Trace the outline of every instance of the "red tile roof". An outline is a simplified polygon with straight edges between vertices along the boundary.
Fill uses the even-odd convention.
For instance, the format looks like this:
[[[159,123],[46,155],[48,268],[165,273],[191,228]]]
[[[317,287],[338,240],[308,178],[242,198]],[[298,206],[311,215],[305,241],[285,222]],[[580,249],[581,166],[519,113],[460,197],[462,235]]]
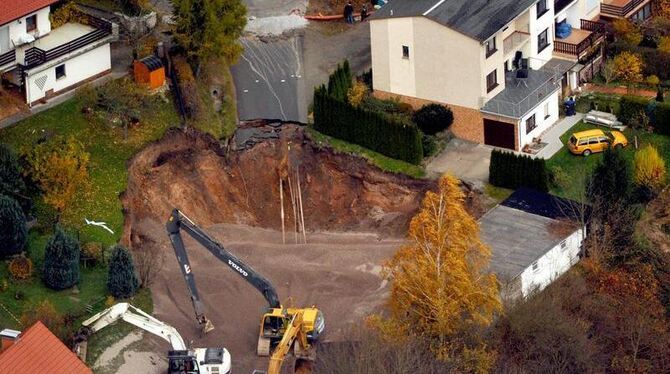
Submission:
[[[0,0],[0,25],[2,25],[33,12],[57,2],[59,0]]]
[[[46,326],[39,321],[20,335],[18,341],[0,354],[0,373],[31,374],[47,373],[52,374],[92,374],[91,370],[52,333],[48,330]]]

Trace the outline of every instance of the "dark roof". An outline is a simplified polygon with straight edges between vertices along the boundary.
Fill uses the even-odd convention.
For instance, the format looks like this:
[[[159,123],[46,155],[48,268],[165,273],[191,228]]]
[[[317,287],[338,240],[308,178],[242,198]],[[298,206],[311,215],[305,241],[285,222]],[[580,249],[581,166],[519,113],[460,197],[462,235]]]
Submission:
[[[539,0],[391,0],[375,12],[371,19],[378,19],[423,16],[451,28],[479,41],[485,41],[527,9]]]
[[[560,237],[553,234],[550,226],[556,222],[554,219],[549,218],[502,205],[498,205],[490,210],[479,220],[481,240],[491,248],[490,268],[501,280],[511,280],[567,237]]]
[[[509,196],[501,205],[548,218],[555,219],[565,219],[574,220],[576,219],[581,206],[578,202],[553,195],[537,191],[529,188],[521,187]]]
[[[140,63],[144,64],[148,69],[149,71],[153,71],[157,70],[163,66],[162,62],[158,57],[154,56],[149,56],[140,60]]]
[[[38,373],[61,374],[92,374],[91,370],[52,333],[48,330],[45,325],[38,321],[19,336],[18,340],[0,355],[0,373]]]

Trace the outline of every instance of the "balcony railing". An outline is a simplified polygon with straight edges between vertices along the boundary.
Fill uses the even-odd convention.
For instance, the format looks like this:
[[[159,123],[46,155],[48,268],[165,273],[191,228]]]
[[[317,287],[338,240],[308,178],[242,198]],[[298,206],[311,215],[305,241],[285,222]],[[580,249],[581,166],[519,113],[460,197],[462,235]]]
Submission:
[[[30,69],[68,54],[104,38],[108,36],[112,33],[112,23],[108,21],[94,17],[85,13],[81,13],[79,18],[84,23],[96,29],[82,36],[62,45],[50,49],[45,51],[37,47],[33,47],[26,50],[24,64],[25,69]]]
[[[629,14],[636,8],[643,3],[650,0],[632,0],[622,6],[614,5],[605,3],[601,3],[601,12],[603,15],[615,17],[625,18]]]
[[[503,40],[503,52],[506,57],[520,48],[523,45],[530,40],[530,34],[525,32],[519,31],[515,31]]]
[[[16,49],[15,51],[14,49],[10,51],[0,55],[0,67],[6,65],[14,63],[16,59]]]
[[[604,25],[603,23],[586,20],[581,20],[581,29],[584,30],[591,31],[591,34],[583,40],[576,44],[557,40],[554,41],[554,51],[560,53],[566,54],[579,57],[586,51],[597,44],[604,35]]]

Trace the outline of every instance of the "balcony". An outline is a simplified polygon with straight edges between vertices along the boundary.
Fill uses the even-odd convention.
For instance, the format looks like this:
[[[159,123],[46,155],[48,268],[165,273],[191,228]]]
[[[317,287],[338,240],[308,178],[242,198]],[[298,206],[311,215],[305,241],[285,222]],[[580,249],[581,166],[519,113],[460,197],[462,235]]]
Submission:
[[[0,54],[0,72],[4,66],[13,66],[16,60],[16,52],[15,50],[11,50],[3,54]]]
[[[554,13],[557,14],[561,12],[563,10],[576,3],[578,1],[576,0],[556,0],[554,3]]]
[[[503,40],[503,52],[506,59],[524,46],[530,39],[530,34],[527,32],[519,31],[515,31]]]
[[[68,23],[58,28],[54,29],[47,35],[38,39],[29,46],[25,46],[18,49],[17,62],[21,64],[24,70],[28,70],[71,53],[88,46],[92,46],[96,43],[112,35],[113,31],[112,23],[89,15],[82,14],[80,18],[83,23]]]
[[[517,119],[521,118],[537,106],[550,95],[560,89],[562,76],[571,68],[576,64],[567,60],[553,59],[544,64],[539,70],[528,70],[528,77],[522,80],[517,78],[516,71],[507,72],[505,76],[505,89],[494,97],[485,103],[481,110],[482,112]]]
[[[627,18],[635,10],[640,6],[645,3],[649,2],[651,0],[602,0],[601,7],[601,15],[606,16],[617,18]]]
[[[604,24],[587,20],[581,20],[581,29],[572,28],[571,33],[568,37],[562,39],[556,38],[554,42],[554,52],[578,59],[594,46],[598,45],[604,39]]]

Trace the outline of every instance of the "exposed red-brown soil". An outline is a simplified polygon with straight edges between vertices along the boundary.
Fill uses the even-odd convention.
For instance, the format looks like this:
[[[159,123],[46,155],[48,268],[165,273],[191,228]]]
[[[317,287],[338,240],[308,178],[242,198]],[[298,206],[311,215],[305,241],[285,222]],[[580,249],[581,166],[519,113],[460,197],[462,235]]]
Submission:
[[[187,341],[193,340],[193,347],[224,346],[232,353],[234,373],[249,373],[253,369],[265,369],[269,360],[255,355],[259,320],[266,302],[258,292],[185,234],[185,242],[207,314],[217,328],[205,336],[199,334],[188,292],[182,278],[164,227],[172,207],[178,207],[226,247],[271,281],[284,303],[290,295],[296,306],[316,304],[323,312],[326,320],[326,341],[343,339],[350,325],[361,321],[383,305],[389,289],[379,275],[382,263],[402,245],[409,220],[417,210],[425,191],[435,187],[435,182],[386,173],[355,156],[337,153],[330,149],[317,147],[299,125],[274,126],[249,124],[239,129],[230,147],[223,147],[205,135],[190,131],[174,130],[136,155],[130,162],[128,188],[123,197],[126,218],[124,238],[134,249],[140,251],[149,246],[157,246],[168,259],[152,287],[156,317],[176,327]],[[293,175],[297,169],[300,173],[308,245],[295,244],[293,230],[287,232],[288,244],[282,244],[279,198],[279,175]],[[293,226],[293,215],[286,195],[287,227]],[[290,368],[293,363],[288,361],[283,367]]]

